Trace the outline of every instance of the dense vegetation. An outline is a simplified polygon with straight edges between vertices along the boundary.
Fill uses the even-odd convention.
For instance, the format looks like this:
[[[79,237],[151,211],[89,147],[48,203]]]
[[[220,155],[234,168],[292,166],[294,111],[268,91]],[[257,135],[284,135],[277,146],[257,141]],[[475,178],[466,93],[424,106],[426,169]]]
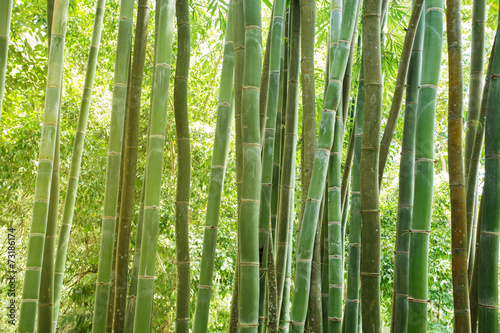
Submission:
[[[238,242],[248,241],[248,232],[238,236],[238,202],[247,202],[250,208],[244,208],[244,220],[259,214],[259,207],[252,204],[259,199],[251,196],[260,193],[260,205],[268,197],[268,211],[263,213],[262,205],[260,215],[267,214],[267,219],[259,228],[248,256],[241,257],[249,261],[244,266],[248,273],[243,273],[245,277],[253,276],[255,291],[261,294],[260,315],[272,311],[263,305],[273,297],[262,296],[271,291],[259,291],[259,288],[266,288],[267,279],[270,279],[270,290],[273,291],[273,274],[258,274],[251,260],[259,248],[262,248],[262,257],[276,252],[284,257],[288,251],[279,243],[268,241],[269,235],[280,234],[278,223],[285,225],[292,220],[293,238],[291,258],[300,258],[298,266],[294,260],[290,268],[292,285],[287,289],[283,278],[283,286],[274,286],[286,290],[293,296],[290,301],[293,324],[305,320],[308,297],[301,294],[302,289],[293,291],[298,284],[295,279],[295,271],[310,272],[311,268],[304,263],[312,259],[308,255],[328,258],[344,255],[342,264],[336,266],[334,260],[323,270],[340,273],[329,275],[338,279],[327,282],[332,286],[341,286],[338,292],[332,288],[327,293],[341,305],[350,297],[347,284],[351,263],[348,260],[351,248],[349,238],[353,232],[351,208],[356,200],[347,194],[346,205],[340,194],[341,176],[351,166],[346,156],[349,156],[349,136],[358,131],[359,96],[374,94],[372,86],[363,86],[362,76],[373,84],[377,80],[384,83],[379,87],[377,104],[381,107],[371,110],[370,120],[379,117],[381,128],[369,131],[375,137],[359,141],[361,149],[359,154],[354,153],[353,175],[361,157],[361,177],[367,177],[370,164],[366,152],[375,150],[387,126],[391,105],[396,96],[398,69],[407,31],[410,31],[412,6],[409,0],[380,1],[387,6],[386,21],[363,23],[375,28],[366,36],[362,31],[363,14],[380,7],[379,1],[361,1],[361,11],[357,20],[357,1],[300,1],[300,4],[316,5],[315,21],[308,31],[297,23],[299,1],[275,0],[273,18],[273,3],[262,1],[262,8],[257,8],[257,2],[247,1],[255,6],[251,12],[246,6],[244,15],[262,16],[262,30],[256,29],[257,23],[248,23],[247,31],[254,29],[253,34],[262,35],[262,50],[257,45],[248,55],[237,52],[239,43],[245,44],[245,35],[232,28],[239,23],[226,22],[233,1],[189,1],[189,13],[184,12],[183,21],[178,16],[169,22],[175,28],[170,42],[161,44],[154,37],[163,33],[156,31],[162,19],[173,16],[173,1],[153,1],[150,4],[152,14],[146,13],[148,1],[135,2],[132,36],[135,36],[135,46],[132,43],[119,51],[124,58],[120,60],[132,69],[138,68],[135,78],[142,73],[141,82],[136,83],[135,102],[130,95],[122,100],[136,105],[137,165],[129,181],[131,205],[127,205],[131,217],[130,243],[125,243],[125,253],[131,253],[122,267],[133,277],[134,250],[138,242],[137,229],[141,214],[142,187],[148,175],[146,171],[148,145],[153,145],[148,138],[151,136],[161,137],[164,130],[164,144],[160,139],[156,147],[165,146],[164,157],[151,163],[148,157],[148,167],[157,168],[154,174],[159,178],[147,180],[152,184],[161,185],[158,198],[146,191],[145,207],[158,207],[157,200],[161,209],[151,208],[151,232],[153,233],[156,217],[158,223],[158,242],[149,259],[156,258],[151,329],[156,332],[172,332],[186,315],[177,310],[183,306],[178,301],[184,295],[184,306],[189,306],[191,322],[185,321],[190,328],[195,330],[197,298],[206,283],[200,280],[205,224],[209,223],[207,204],[209,201],[211,178],[215,174],[213,165],[226,167],[219,212],[216,211],[218,222],[211,219],[218,226],[215,254],[213,260],[215,260],[210,294],[210,313],[204,329],[209,332],[226,332],[229,328],[235,269],[239,260],[237,259]],[[48,72],[49,28],[52,18],[46,3],[13,1],[7,66],[0,124],[0,217],[2,253],[7,253],[7,235],[12,232],[16,238],[16,274],[15,291],[16,308],[19,309],[24,286]],[[103,314],[108,308],[106,300],[98,312],[95,312],[109,142],[116,133],[111,131],[111,111],[115,107],[117,48],[119,13],[126,1],[107,0],[103,13],[104,17],[57,323],[61,332],[90,332],[93,329],[97,331],[95,313]],[[415,165],[416,170],[421,170],[416,188],[433,178],[433,195],[427,198],[433,217],[415,230],[422,230],[416,233],[428,236],[428,305],[423,310],[428,332],[453,332],[455,302],[452,281],[452,208],[450,202],[449,174],[451,169],[448,164],[451,152],[448,150],[448,103],[454,97],[447,86],[454,72],[447,53],[450,28],[442,27],[444,31],[443,48],[436,48],[439,43],[435,42],[431,73],[422,72],[422,80],[426,87],[432,87],[437,96],[434,131],[428,131],[420,139],[417,137],[417,158],[420,162],[433,162],[433,168]],[[375,212],[380,209],[379,219],[381,228],[377,228],[376,219],[370,225],[375,226],[373,234],[380,233],[380,242],[376,242],[374,248],[364,249],[363,256],[380,252],[380,271],[373,272],[361,262],[361,277],[379,277],[369,285],[380,285],[379,293],[364,291],[380,301],[381,331],[389,331],[393,319],[394,253],[395,250],[400,190],[400,153],[404,145],[404,124],[408,110],[409,87],[406,93],[407,102],[395,124],[395,132],[389,147],[379,195],[377,169],[369,178],[377,190],[362,179],[356,190],[355,181],[349,186],[355,197],[355,192],[375,191],[380,197],[369,196],[375,200],[369,204],[361,193],[361,201],[357,203],[362,210]],[[55,216],[60,215],[56,234],[59,235],[69,182],[73,144],[81,131],[77,127],[83,89],[89,85],[86,83],[87,59],[93,31],[96,5],[104,1],[69,2],[61,99],[60,103],[60,197]],[[475,79],[469,75],[478,71],[471,59],[474,47],[471,36],[475,30],[472,27],[473,1],[463,1],[457,13],[461,13],[463,88],[460,89],[466,102],[474,92],[469,83]],[[277,108],[276,120],[270,122],[263,117],[260,124],[249,112],[258,112],[258,96],[251,94],[259,89],[248,89],[248,87],[260,88],[261,94],[265,85],[261,85],[261,68],[270,72],[268,104],[271,104],[271,99]],[[242,142],[247,150],[258,146],[262,140],[262,164],[254,165],[253,177],[242,176],[242,197],[238,195],[241,171],[238,171],[238,147]],[[494,33],[497,27],[498,3],[489,0],[485,8],[484,51],[486,57],[479,61],[486,72],[488,57],[493,47]],[[290,183],[279,191],[280,200],[288,196],[289,203],[279,203],[261,186],[260,167],[262,167],[262,184],[276,181],[265,167],[283,160],[281,175],[288,175]],[[486,161],[487,168],[495,167],[487,157],[499,154],[493,150],[497,148],[486,139],[486,152],[480,151],[476,193],[472,204],[475,217],[478,213],[483,191]],[[310,186],[318,186],[307,193],[309,180],[306,178],[313,177],[311,152],[315,146],[328,151],[323,158],[330,160],[329,176]],[[320,246],[320,231],[298,236],[299,222],[304,214],[305,230],[318,222],[339,221],[337,228],[331,225],[321,231],[338,238],[337,246]],[[364,56],[382,43],[380,73],[363,73]],[[242,66],[243,58],[255,66],[240,75],[235,68],[234,87],[239,84],[247,88],[238,96],[238,88],[230,98],[233,83],[228,81],[229,57],[234,57],[234,67]],[[328,138],[320,124],[323,109],[338,109],[338,114],[347,115],[343,122],[333,116],[326,128],[335,129],[337,135]],[[188,76],[181,60],[186,58],[186,54],[179,56],[186,46],[179,37],[187,16],[191,25],[187,38],[184,30],[184,41],[190,36],[190,58]],[[304,56],[304,50],[299,48],[307,43],[303,35],[311,33],[316,36],[311,44],[315,48],[312,67],[303,58],[299,67],[300,49]],[[9,304],[11,296],[7,293],[11,287],[7,278],[10,270],[7,259],[0,261],[2,275],[2,304]],[[178,279],[178,264],[190,262],[187,270],[191,272],[190,291],[181,292],[177,281],[190,282],[180,271]],[[349,46],[342,55],[329,56],[328,51],[334,53],[336,50],[333,44],[352,40],[354,44],[352,61],[349,61]],[[347,105],[334,105],[342,95],[341,85],[335,87],[331,82],[347,82],[343,74],[346,67],[352,82],[349,89],[344,88]],[[187,246],[187,242],[179,242],[183,234],[178,234],[182,221],[188,222],[189,254],[179,257],[180,246]],[[233,112],[243,114],[235,119],[230,133],[219,133],[217,127],[222,118],[230,118]],[[152,113],[168,110],[168,114],[155,116],[167,118],[164,129],[148,125]],[[179,180],[187,177],[181,173],[187,169],[190,153],[191,166],[190,184],[179,185],[189,193],[176,192]],[[330,24],[330,6],[342,8],[353,16],[341,21],[333,9],[333,23]],[[282,90],[286,82],[277,72],[284,76],[283,63],[290,56],[288,75],[294,75],[287,90]],[[316,286],[321,295],[321,274],[304,282],[313,294]],[[171,66],[169,78],[165,72],[158,77],[155,68],[158,68],[156,58],[161,65],[170,62]],[[274,264],[277,270],[286,269],[287,263],[271,260],[264,265],[271,273]],[[0,321],[1,332],[15,331],[15,326],[9,324],[3,313]],[[276,33],[277,46],[271,43],[266,44],[270,23]],[[188,82],[188,93],[174,92],[177,81]],[[179,123],[183,110],[178,110],[180,104],[187,102],[188,121]],[[314,80],[305,82],[299,71],[306,69],[313,71]],[[265,153],[280,146],[282,157],[279,158]],[[239,137],[236,129],[241,121],[248,132]],[[442,5],[443,1],[425,1],[430,9]],[[326,316],[339,319],[343,312],[334,310]],[[283,131],[282,140],[274,142],[274,132]],[[449,13],[459,1],[446,1]],[[243,98],[243,110],[229,106],[233,100],[240,105]],[[228,42],[233,40],[234,54],[228,55]],[[186,139],[176,140],[184,135],[191,137],[187,147],[182,144]],[[427,203],[421,203],[418,214],[425,214]],[[331,206],[320,204],[322,196],[327,196]],[[306,330],[315,331],[309,315]],[[144,30],[141,38],[137,17],[145,20],[140,27]],[[498,104],[493,100],[489,107],[498,113]],[[317,121],[307,124],[301,120],[311,116]],[[233,21],[243,24],[242,16],[233,15]],[[228,151],[221,140],[229,134]],[[284,40],[291,51],[283,57],[283,51],[289,49],[281,46]],[[277,211],[290,209],[276,221]],[[496,91],[496,76],[493,76],[491,91]],[[138,38],[144,39],[145,49],[138,46]],[[498,212],[495,204],[490,202],[490,212]],[[215,163],[216,145],[220,144],[218,160]],[[486,135],[495,133],[496,129],[487,127]],[[432,230],[428,235],[425,224],[430,222]],[[427,143],[426,147],[419,148],[418,141]],[[226,119],[226,128],[231,127],[231,120]],[[322,189],[326,179],[328,182],[326,192]],[[488,115],[491,124],[497,117]],[[265,52],[270,59],[266,68]],[[469,120],[467,105],[464,119]],[[375,57],[368,57],[372,67]],[[259,157],[259,150],[249,154]],[[247,46],[255,39],[248,37]],[[65,2],[56,0],[56,7]],[[164,17],[158,8],[165,8]],[[131,61],[125,52],[132,52]],[[326,247],[326,256],[319,251]],[[177,16],[183,9],[177,6]],[[140,301],[150,305],[150,299]],[[352,20],[352,32],[349,24],[344,23]],[[247,174],[250,163],[246,159]],[[121,214],[120,208],[111,209]],[[371,316],[377,316],[377,311],[372,311]],[[291,33],[284,39],[282,33]],[[275,220],[273,227],[267,221]],[[314,142],[308,141],[313,133]],[[325,320],[322,327],[329,327]],[[301,28],[302,41],[298,37]],[[378,165],[378,157],[372,161]],[[329,328],[337,331],[334,324]],[[121,191],[125,191],[125,180]],[[152,309],[142,305],[141,309]],[[301,15],[307,14],[301,8]],[[437,55],[443,55],[440,62]],[[284,165],[290,168],[285,172]],[[291,64],[296,61],[296,68]],[[125,84],[129,79],[123,78]]]

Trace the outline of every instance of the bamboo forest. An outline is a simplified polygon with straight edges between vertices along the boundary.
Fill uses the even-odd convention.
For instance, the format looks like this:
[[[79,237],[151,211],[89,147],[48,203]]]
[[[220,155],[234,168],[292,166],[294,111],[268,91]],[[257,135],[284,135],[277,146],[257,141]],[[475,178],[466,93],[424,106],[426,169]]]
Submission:
[[[0,192],[1,288],[0,332],[87,332],[266,333],[281,332],[348,333],[499,332],[500,178],[500,81],[499,2],[489,0],[0,0]]]

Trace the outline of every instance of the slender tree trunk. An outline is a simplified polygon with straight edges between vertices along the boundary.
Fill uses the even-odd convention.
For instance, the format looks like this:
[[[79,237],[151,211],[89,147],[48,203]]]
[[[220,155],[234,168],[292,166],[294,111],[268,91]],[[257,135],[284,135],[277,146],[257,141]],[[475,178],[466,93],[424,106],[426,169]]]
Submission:
[[[59,116],[59,108],[62,86],[61,87],[63,73],[64,51],[68,6],[68,0],[57,0],[54,6],[54,13],[48,65],[48,76],[42,126],[41,141],[38,159],[37,176],[35,184],[35,188],[31,227],[27,253],[26,265],[18,328],[18,332],[34,332],[36,317],[38,298],[40,290],[41,272],[48,215],[48,208],[51,188],[53,164],[55,155],[57,125]]]
[[[174,0],[164,0],[159,2],[156,10],[160,10],[158,24],[158,42],[155,57],[155,81],[153,85],[152,102],[149,130],[148,146],[146,158],[146,167],[144,183],[145,192],[144,205],[144,216],[141,245],[141,250],[138,277],[136,308],[135,306],[134,332],[149,332],[151,328],[151,319],[154,289],[154,277],[157,248],[159,215],[160,209],[160,196],[164,151],[170,71],[170,66],[172,54],[171,47],[173,39],[173,28]]]
[[[427,325],[428,283],[427,279],[428,269],[428,250],[431,225],[434,169],[434,127],[436,107],[437,87],[439,79],[442,51],[442,43],[443,19],[444,13],[442,0],[426,0],[425,23],[423,55],[422,71],[418,103],[416,128],[414,205],[412,225],[410,231],[410,244],[408,298],[409,305],[408,312],[408,332],[426,332]]]

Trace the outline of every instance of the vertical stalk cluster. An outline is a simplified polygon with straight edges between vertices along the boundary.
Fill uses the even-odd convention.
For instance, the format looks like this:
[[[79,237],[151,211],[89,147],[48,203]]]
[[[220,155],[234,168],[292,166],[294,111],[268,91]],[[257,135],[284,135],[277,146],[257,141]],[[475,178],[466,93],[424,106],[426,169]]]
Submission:
[[[134,4],[134,0],[122,0],[120,4],[120,17],[119,21],[117,49],[115,64],[111,117],[110,134],[108,149],[108,155],[102,226],[99,260],[96,288],[92,332],[105,332],[107,319],[112,267],[115,236],[120,170],[126,102],[128,82],[129,66],[132,38],[132,23]]]
[[[309,297],[311,265],[314,241],[319,214],[320,203],[323,195],[331,148],[333,141],[335,118],[342,96],[342,81],[346,67],[355,24],[355,19],[358,8],[358,1],[350,1],[345,3],[345,8],[342,7],[342,1],[332,1],[331,7],[332,23],[336,17],[342,21],[339,37],[331,35],[329,44],[330,56],[329,79],[323,107],[313,169],[301,226],[296,253],[296,274],[291,315],[291,332],[303,332],[307,309],[307,301]]]
[[[279,95],[280,71],[281,46],[283,33],[283,19],[285,7],[285,0],[275,0],[271,28],[269,51],[269,72],[265,122],[263,127],[263,142],[261,189],[260,199],[261,198],[259,218],[259,249],[262,249],[260,277],[259,318],[259,331],[262,331],[265,315],[266,291],[268,286],[267,275],[269,250],[269,238],[271,234],[271,198],[273,187],[273,164],[274,158],[276,123]]]
[[[122,164],[123,164],[121,192],[116,250],[116,258],[114,290],[113,332],[120,332],[124,331],[127,293],[131,223],[134,217],[135,207],[134,203],[137,173],[137,160],[139,136],[139,125],[141,106],[141,98],[144,67],[146,54],[147,34],[149,22],[150,6],[149,0],[139,0],[138,7],[134,45],[133,59],[130,78],[130,87],[128,91],[123,153]]]
[[[38,160],[38,165],[33,206],[32,219],[30,234],[27,253],[26,265],[18,328],[18,332],[34,332],[38,299],[40,289],[41,273],[48,215],[54,158],[56,145],[57,129],[60,107],[61,86],[63,73],[64,50],[68,8],[68,0],[60,0],[55,2],[51,40],[51,46],[49,51],[48,76],[42,126],[41,141]]]
[[[222,66],[218,108],[217,109],[217,119],[213,150],[206,217],[200,273],[200,281],[199,285],[193,324],[193,330],[195,333],[207,331],[209,315],[210,299],[212,290],[214,265],[216,252],[216,244],[221,200],[223,188],[233,120],[234,106],[231,101],[234,70],[232,19],[233,12],[231,0],[228,14]]]
[[[426,0],[424,41],[422,70],[417,112],[415,156],[415,171],[414,204],[412,225],[410,231],[411,236],[410,245],[408,297],[409,306],[408,317],[408,330],[414,332],[425,332],[427,323],[428,285],[427,277],[428,271],[428,251],[431,223],[434,173],[434,129],[437,93],[441,61],[443,36],[443,21],[444,13],[442,0]]]

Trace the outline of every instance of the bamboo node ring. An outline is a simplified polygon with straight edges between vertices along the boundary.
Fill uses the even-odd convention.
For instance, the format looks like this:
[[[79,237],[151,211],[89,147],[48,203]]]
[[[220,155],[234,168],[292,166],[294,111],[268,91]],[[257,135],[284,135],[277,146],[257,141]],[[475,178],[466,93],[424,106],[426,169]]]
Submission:
[[[380,209],[363,209],[365,210],[360,210],[361,214],[366,213],[380,213]]]
[[[411,297],[408,296],[407,299],[412,302],[426,304],[430,303],[430,300],[424,300],[418,299]]]
[[[328,191],[334,191],[335,190],[339,191],[342,189],[339,187],[332,186],[334,187],[328,187]]]
[[[37,303],[38,301],[38,299],[21,299],[21,303],[26,302],[32,302]]]
[[[43,268],[34,266],[32,267],[26,267],[26,270],[35,271],[41,271],[41,269]]]
[[[359,243],[349,243],[349,246],[354,247],[359,247],[362,245]]]
[[[432,159],[424,158],[417,158],[416,157],[415,162],[425,162],[434,163],[436,162]]]
[[[250,29],[255,29],[262,30],[262,28],[260,26],[256,25],[247,25],[249,26],[245,26],[245,30]]]
[[[138,276],[138,279],[142,279],[153,280],[156,278],[154,276],[142,275],[143,276]]]
[[[438,11],[444,14],[444,10],[442,8],[438,7],[429,7],[431,8],[427,8],[425,11],[425,13],[428,13],[430,11]]]
[[[412,229],[409,229],[409,232],[412,233],[417,233],[430,234],[431,231],[429,230]]]
[[[260,204],[260,201],[259,200],[249,199],[241,199],[240,202],[241,204],[245,203]]]
[[[409,255],[409,252],[407,251],[394,251],[395,256],[396,255],[401,254],[405,255]]]
[[[395,296],[398,297],[403,297],[408,298],[408,295],[406,294],[399,294],[397,292]]]
[[[331,259],[342,259],[342,256],[337,254],[333,254],[335,255],[329,255],[328,258]]]
[[[242,262],[240,261],[239,265],[242,266],[259,267],[260,265],[260,263],[258,262]]]
[[[307,199],[306,200],[306,201],[310,201],[318,203],[321,203],[321,200],[318,200],[313,198],[309,198]]]
[[[299,262],[309,263],[312,263],[312,260],[297,258],[296,260],[297,264]]]
[[[483,230],[482,232],[481,230],[481,235],[484,235],[497,236],[497,237],[500,236],[500,233],[498,232],[487,231]]]
[[[330,226],[331,225],[341,225],[341,222],[339,221],[328,221],[328,225]]]
[[[331,79],[327,82],[331,83],[335,83],[334,82],[342,84],[343,82],[341,80],[335,79]]]
[[[358,299],[346,299],[346,302],[351,303],[360,303],[360,300]]]
[[[495,309],[495,310],[499,308],[499,307],[494,305],[490,305],[478,303],[478,306],[485,308],[491,309]]]
[[[111,282],[96,282],[96,285],[99,286],[111,286]]]
[[[302,326],[305,326],[305,322],[302,322],[290,321],[291,324]]]
[[[425,87],[429,88],[433,88],[437,90],[439,88],[435,85],[429,84],[423,84],[418,87],[420,88],[425,88]]]
[[[225,169],[225,166],[221,165],[212,165],[211,168],[214,168]]]
[[[337,322],[341,322],[342,320],[342,318],[334,317],[328,317],[329,322],[330,321]]]
[[[253,146],[257,147],[262,148],[262,145],[258,143],[242,143],[242,146],[245,147],[249,147]]]
[[[242,90],[255,90],[260,91],[260,87],[250,86],[242,86]]]
[[[380,17],[382,16],[378,13],[365,13],[363,16],[363,18],[372,16],[375,17]]]
[[[499,159],[500,157],[500,155],[489,155],[485,156],[485,159]]]
[[[373,272],[361,272],[360,275],[362,277],[380,277],[381,275],[381,273]]]

